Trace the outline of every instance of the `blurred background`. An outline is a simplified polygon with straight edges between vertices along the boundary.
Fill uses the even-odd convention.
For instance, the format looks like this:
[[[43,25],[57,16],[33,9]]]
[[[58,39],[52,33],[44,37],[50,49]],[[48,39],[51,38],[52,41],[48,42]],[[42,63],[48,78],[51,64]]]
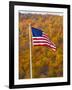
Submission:
[[[30,43],[29,38],[29,23],[31,23],[31,27],[37,28],[40,29],[47,34],[47,35],[50,39],[56,46],[56,51],[53,51],[50,47],[46,46],[33,46],[32,41],[31,42],[31,47],[32,53],[31,51],[32,57],[32,77],[35,78],[39,78],[56,77],[62,77],[63,75],[63,16],[58,15],[44,14],[35,14],[37,13],[33,14],[29,13],[27,14],[19,13],[19,78],[22,79],[26,78],[30,78],[30,56],[29,41]]]

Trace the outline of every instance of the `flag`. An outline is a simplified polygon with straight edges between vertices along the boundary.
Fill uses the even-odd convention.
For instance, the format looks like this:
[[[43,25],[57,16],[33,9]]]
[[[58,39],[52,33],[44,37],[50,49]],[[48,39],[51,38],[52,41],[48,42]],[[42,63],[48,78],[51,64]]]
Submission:
[[[32,42],[34,46],[47,46],[51,48],[52,48],[53,51],[56,51],[56,47],[54,43],[49,39],[48,35],[44,33],[41,29],[39,29],[32,27]]]

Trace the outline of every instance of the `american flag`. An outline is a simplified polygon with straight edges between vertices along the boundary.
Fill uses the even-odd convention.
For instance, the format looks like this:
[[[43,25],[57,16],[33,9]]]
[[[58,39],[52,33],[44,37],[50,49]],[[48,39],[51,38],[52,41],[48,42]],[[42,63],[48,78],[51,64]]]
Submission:
[[[56,51],[56,47],[54,43],[49,39],[48,35],[43,32],[42,30],[35,28],[32,27],[32,42],[34,46],[47,46],[51,48],[52,48],[53,51]]]

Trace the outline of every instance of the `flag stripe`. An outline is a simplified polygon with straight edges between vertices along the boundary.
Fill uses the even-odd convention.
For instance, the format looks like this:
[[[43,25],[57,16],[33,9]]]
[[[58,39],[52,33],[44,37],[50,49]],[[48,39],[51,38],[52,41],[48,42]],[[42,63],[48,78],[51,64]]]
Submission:
[[[49,39],[44,37],[34,37],[31,39],[36,40],[45,40],[49,41]]]
[[[36,42],[43,42],[41,41],[51,43],[50,41],[46,40],[33,40],[34,42],[38,41]]]
[[[33,45],[41,45],[43,46],[47,45],[53,48],[57,48],[56,47],[47,43],[35,43],[34,41]]]
[[[48,39],[48,37],[44,35],[42,36]]]

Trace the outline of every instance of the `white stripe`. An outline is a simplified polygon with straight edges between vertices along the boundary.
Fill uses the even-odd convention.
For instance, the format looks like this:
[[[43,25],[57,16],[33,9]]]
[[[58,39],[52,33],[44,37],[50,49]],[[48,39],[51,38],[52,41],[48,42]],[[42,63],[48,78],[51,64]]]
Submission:
[[[42,41],[50,43],[50,41],[46,40],[32,40],[35,41]]]
[[[43,35],[41,36],[47,39],[49,39],[47,36]]]
[[[33,45],[42,45],[46,44],[47,45],[51,45],[47,43],[33,43]]]
[[[31,37],[34,38],[44,38],[42,37]]]
[[[48,38],[48,36],[44,34],[41,36]]]
[[[54,45],[50,45],[51,47],[56,48]]]
[[[50,39],[48,37],[43,35],[42,37],[47,38],[45,39]]]
[[[31,37],[34,38],[41,38],[50,39],[45,37],[41,36],[43,37]]]
[[[34,39],[39,39],[39,38],[48,40],[49,42],[50,40],[48,38],[44,37],[31,37]]]

